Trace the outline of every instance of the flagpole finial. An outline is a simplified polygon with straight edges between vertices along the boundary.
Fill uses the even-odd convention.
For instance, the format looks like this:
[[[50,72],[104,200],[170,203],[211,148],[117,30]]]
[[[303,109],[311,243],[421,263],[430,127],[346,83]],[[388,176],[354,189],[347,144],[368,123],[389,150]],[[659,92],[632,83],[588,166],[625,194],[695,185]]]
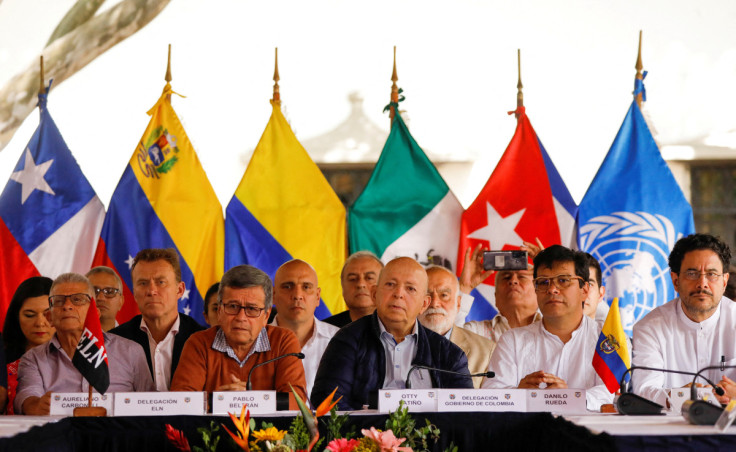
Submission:
[[[274,82],[273,91],[273,102],[279,105],[281,104],[280,93],[280,88],[278,83],[280,79],[278,68],[278,49],[276,46],[275,51],[275,66],[273,78]]]
[[[171,72],[171,44],[169,44],[168,47],[168,53],[167,68],[165,76],[165,82],[170,83],[172,79]]]
[[[642,71],[643,67],[641,55],[642,49],[642,30],[640,30],[639,37],[638,51],[637,60],[635,66],[636,71],[635,82],[635,90],[640,82],[644,79]],[[635,98],[637,105],[641,108],[643,97],[643,92],[638,92]]]
[[[391,79],[392,81],[390,101],[391,103],[398,104],[399,98],[399,91],[397,83],[398,80],[396,62],[396,45],[393,48],[393,71]],[[391,105],[389,117],[392,122],[395,115],[395,107]]]
[[[517,111],[515,116],[518,120],[519,114],[519,108],[523,106],[523,86],[521,78],[521,62],[520,49],[517,49],[518,74],[517,91]]]
[[[44,94],[46,93],[45,82],[44,63],[43,59],[43,55],[41,55],[40,58],[40,85],[39,94]]]

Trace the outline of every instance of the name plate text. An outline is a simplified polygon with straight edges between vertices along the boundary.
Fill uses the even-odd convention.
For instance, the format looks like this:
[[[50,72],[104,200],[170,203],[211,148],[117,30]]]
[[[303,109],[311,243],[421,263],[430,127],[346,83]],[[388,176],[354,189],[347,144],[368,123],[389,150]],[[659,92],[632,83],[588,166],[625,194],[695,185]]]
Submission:
[[[437,389],[382,389],[378,391],[378,411],[382,413],[394,412],[399,407],[400,401],[404,401],[410,412],[437,412]]]
[[[533,389],[527,390],[527,408],[528,412],[551,412],[565,414],[586,414],[586,391],[582,389]]]
[[[142,415],[146,416],[161,415],[201,415],[205,414],[205,392],[119,392],[114,394],[114,410],[115,416],[133,416]]]
[[[525,390],[515,389],[438,389],[438,400],[437,407],[439,412],[470,412],[474,411],[491,412],[504,412],[508,411],[523,412],[527,412],[527,395]]]
[[[75,407],[84,407],[88,406],[88,392],[81,393],[52,393],[50,401],[50,415],[72,415]],[[93,393],[93,400],[92,405],[98,407],[104,407],[107,411],[108,415],[112,415],[113,411],[113,398],[112,394],[108,394],[102,395],[98,393]]]
[[[690,388],[673,388],[669,390],[670,396],[670,410],[675,413],[681,413],[681,406],[686,400],[690,400],[691,392]],[[697,399],[707,401],[717,406],[721,406],[712,390],[709,386],[708,388],[697,388]]]
[[[276,391],[232,391],[228,392],[213,392],[212,411],[214,415],[225,415],[233,412],[236,416],[240,416],[242,406],[246,405],[251,414],[273,414],[277,412],[276,401]]]

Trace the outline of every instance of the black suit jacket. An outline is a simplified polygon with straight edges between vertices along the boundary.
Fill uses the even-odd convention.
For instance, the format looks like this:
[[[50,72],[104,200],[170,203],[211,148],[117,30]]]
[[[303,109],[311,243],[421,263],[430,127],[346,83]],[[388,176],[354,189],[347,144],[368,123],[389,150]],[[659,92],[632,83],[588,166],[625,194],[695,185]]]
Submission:
[[[141,345],[145,353],[149,369],[153,378],[152,362],[149,345],[148,336],[140,327],[142,316],[137,314],[137,316],[113,329],[109,332],[136,342]],[[184,344],[190,335],[205,328],[190,316],[179,313],[180,323],[179,330],[174,339],[174,343],[172,355],[171,374],[172,378],[177,367]]]

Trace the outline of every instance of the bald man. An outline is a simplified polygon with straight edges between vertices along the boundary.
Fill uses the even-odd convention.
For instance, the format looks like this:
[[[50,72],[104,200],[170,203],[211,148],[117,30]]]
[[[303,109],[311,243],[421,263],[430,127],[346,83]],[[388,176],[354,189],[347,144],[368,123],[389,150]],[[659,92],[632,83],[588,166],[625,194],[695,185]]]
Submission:
[[[401,257],[390,261],[380,273],[378,282],[371,294],[376,306],[376,311],[349,324],[338,331],[330,342],[321,360],[310,399],[317,403],[323,400],[337,387],[337,397],[342,396],[337,408],[344,410],[354,410],[377,407],[377,390],[382,389],[397,389],[404,388],[410,369],[416,365],[453,371],[466,375],[457,375],[433,371],[421,370],[412,372],[410,380],[412,388],[472,388],[473,384],[469,376],[467,358],[461,349],[444,337],[422,326],[417,320],[420,313],[429,306],[428,279],[424,268],[411,258]]]
[[[303,260],[295,259],[281,265],[274,276],[274,304],[278,313],[270,325],[287,328],[296,334],[301,350],[305,357],[302,363],[304,367],[307,386],[307,394],[311,393],[312,387],[319,363],[327,345],[339,328],[316,319],[314,315],[316,309],[319,305],[321,291],[318,285],[318,280],[316,272],[312,266]]]

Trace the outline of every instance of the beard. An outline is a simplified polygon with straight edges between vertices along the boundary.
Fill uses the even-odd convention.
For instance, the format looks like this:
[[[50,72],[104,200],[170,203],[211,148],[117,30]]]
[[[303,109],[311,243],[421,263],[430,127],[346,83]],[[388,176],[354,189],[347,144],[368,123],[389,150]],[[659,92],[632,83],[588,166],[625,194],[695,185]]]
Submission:
[[[711,291],[705,290],[698,290],[689,293],[687,297],[681,296],[681,300],[684,307],[688,312],[695,314],[706,314],[713,311],[718,307],[720,300],[716,301]],[[696,295],[705,295],[710,296],[710,303],[700,302],[693,297]]]
[[[453,326],[454,320],[444,308],[429,308],[421,315],[420,320],[423,326],[435,332],[435,333],[443,335]]]

